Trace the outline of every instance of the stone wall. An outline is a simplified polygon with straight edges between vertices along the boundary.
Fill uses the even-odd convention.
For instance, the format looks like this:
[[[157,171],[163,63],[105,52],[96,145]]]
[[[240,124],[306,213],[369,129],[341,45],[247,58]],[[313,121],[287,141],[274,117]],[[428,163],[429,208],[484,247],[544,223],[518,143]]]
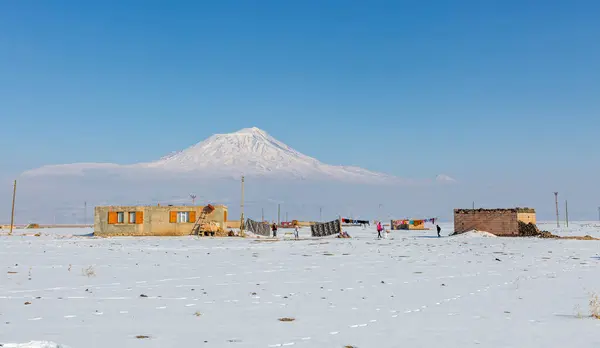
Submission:
[[[473,230],[485,231],[497,235],[519,235],[519,228],[516,209],[455,209],[454,214],[454,233],[462,233]]]
[[[94,227],[94,234],[101,236],[175,236],[190,235],[196,220],[185,223],[178,223],[170,222],[170,213],[173,211],[195,211],[196,219],[200,216],[203,206],[103,206],[95,208]],[[207,215],[207,220],[216,222],[222,229],[226,230],[226,223],[227,207],[218,204],[212,213]],[[109,223],[108,218],[110,212],[125,212],[124,223]],[[138,223],[129,223],[128,212],[143,212],[143,220]]]

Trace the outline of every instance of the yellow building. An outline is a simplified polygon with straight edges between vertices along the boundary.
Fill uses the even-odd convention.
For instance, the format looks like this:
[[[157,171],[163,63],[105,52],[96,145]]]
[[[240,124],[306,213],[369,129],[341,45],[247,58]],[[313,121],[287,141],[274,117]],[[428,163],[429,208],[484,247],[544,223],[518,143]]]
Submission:
[[[191,235],[197,219],[201,216],[204,206],[101,206],[95,208],[94,229],[94,234],[100,236],[174,236]],[[216,205],[211,213],[206,215],[206,220],[215,224],[223,230],[227,228],[226,224],[227,218],[227,207],[223,205]]]

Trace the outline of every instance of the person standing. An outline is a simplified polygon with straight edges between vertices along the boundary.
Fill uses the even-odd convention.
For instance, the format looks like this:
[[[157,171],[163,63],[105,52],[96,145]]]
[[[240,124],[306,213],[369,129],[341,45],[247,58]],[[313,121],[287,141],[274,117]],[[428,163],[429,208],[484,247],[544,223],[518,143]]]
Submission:
[[[382,237],[381,233],[383,229],[380,221],[379,223],[378,221],[377,225],[378,239],[382,238]]]
[[[272,227],[273,237],[277,237],[277,224],[275,223],[273,223]]]
[[[294,236],[297,241],[299,238],[299,227],[297,223],[294,227]]]
[[[441,227],[438,225],[436,225],[437,233],[438,237],[441,237],[440,233],[441,231]]]

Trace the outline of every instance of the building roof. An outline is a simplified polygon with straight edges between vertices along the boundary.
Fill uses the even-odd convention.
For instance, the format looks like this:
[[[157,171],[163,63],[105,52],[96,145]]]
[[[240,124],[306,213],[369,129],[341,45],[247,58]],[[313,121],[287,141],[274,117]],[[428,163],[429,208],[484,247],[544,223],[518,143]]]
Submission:
[[[455,214],[466,214],[475,213],[482,212],[480,213],[505,212],[528,213],[535,213],[535,209],[531,208],[523,207],[524,208],[518,207],[514,208],[507,208],[485,209],[482,208],[478,209],[454,209]]]
[[[203,208],[207,205],[187,205],[165,204],[161,204],[159,205],[114,205],[100,206],[96,206],[96,208],[114,208],[118,207],[119,208],[152,208],[161,207],[159,208],[167,207],[180,208],[184,207],[189,208]],[[220,207],[227,208],[227,206],[225,205],[217,204],[219,205],[212,204],[213,207]]]

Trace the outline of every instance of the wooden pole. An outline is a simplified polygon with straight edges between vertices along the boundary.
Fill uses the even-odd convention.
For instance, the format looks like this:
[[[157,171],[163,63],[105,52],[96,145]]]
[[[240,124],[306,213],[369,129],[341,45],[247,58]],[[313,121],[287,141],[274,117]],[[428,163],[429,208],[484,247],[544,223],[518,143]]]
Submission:
[[[569,225],[568,210],[568,202],[569,201],[565,200],[565,206],[566,222],[566,227],[570,226]]]
[[[555,197],[556,215],[557,227],[560,227],[559,220],[558,200],[558,192],[554,192]]]
[[[240,228],[240,235],[243,236],[244,234],[244,188],[244,176],[242,176],[241,179],[241,207]]]
[[[13,195],[12,202],[11,219],[9,235],[12,235],[14,223],[15,202],[16,196],[16,192],[17,182],[15,179],[14,181]]]
[[[261,222],[262,222],[266,221],[264,219],[264,208],[261,208]]]

